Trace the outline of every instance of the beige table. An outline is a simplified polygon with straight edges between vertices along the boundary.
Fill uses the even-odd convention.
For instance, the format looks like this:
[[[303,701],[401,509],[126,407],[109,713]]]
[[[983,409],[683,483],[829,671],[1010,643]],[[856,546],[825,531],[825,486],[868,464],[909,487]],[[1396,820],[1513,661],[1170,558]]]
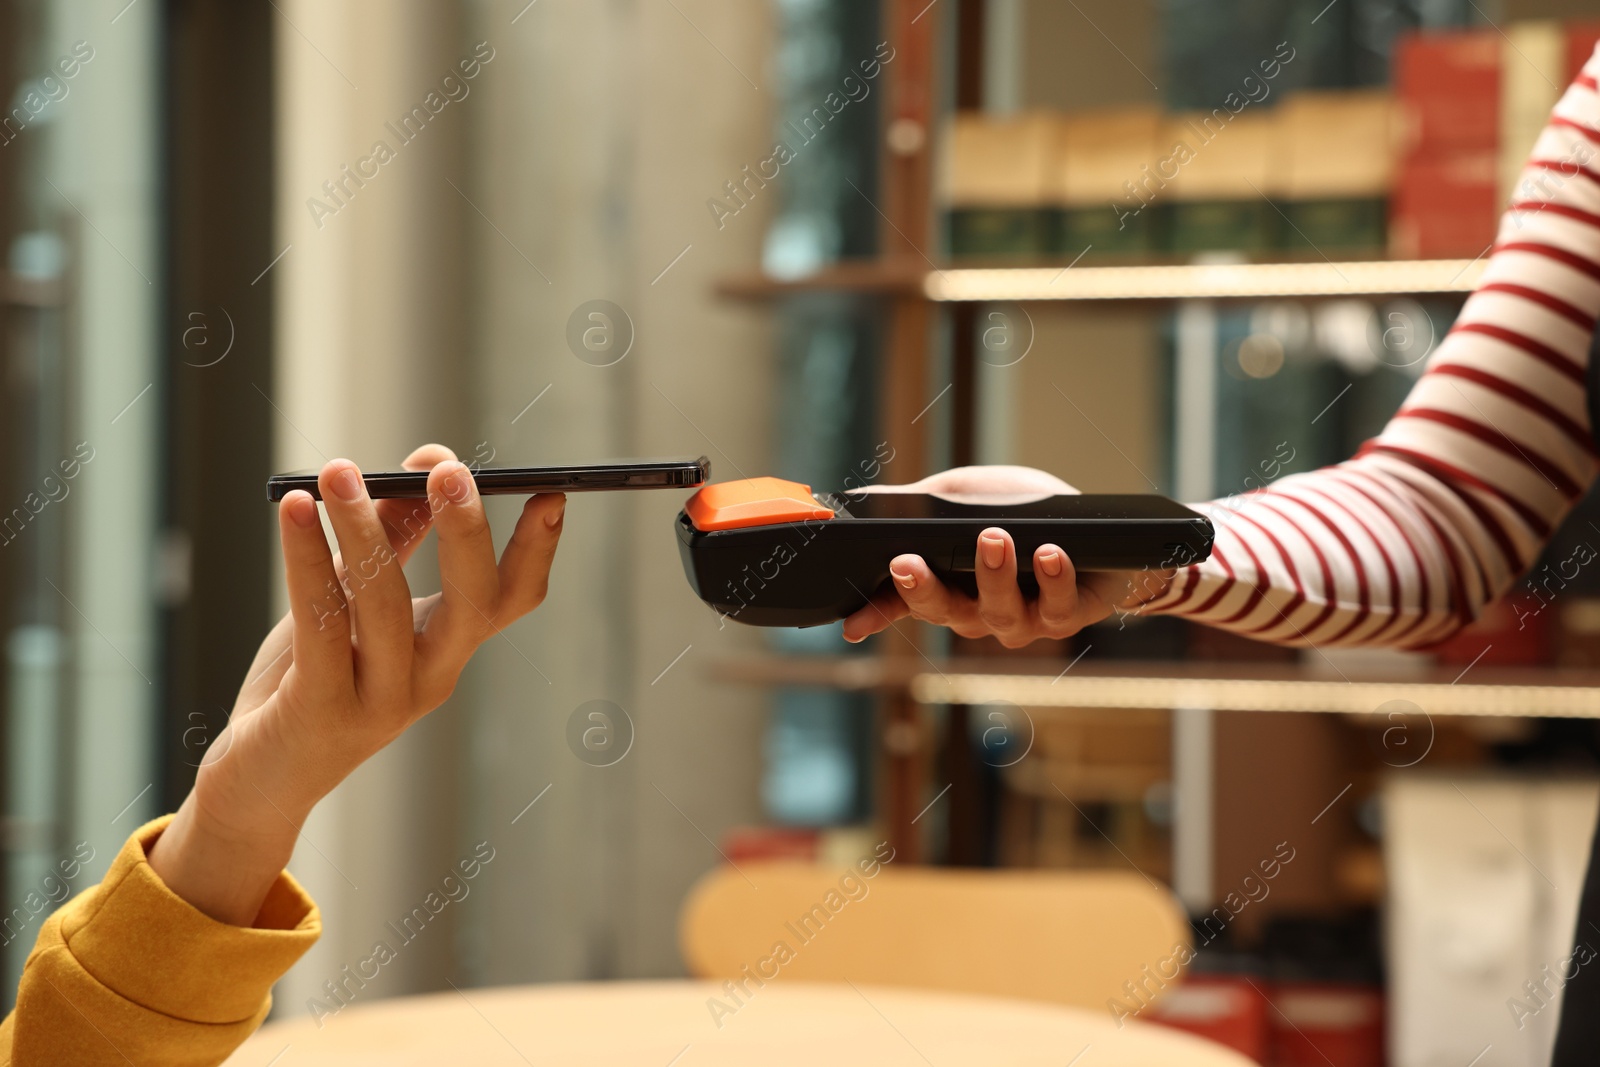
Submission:
[[[1216,1045],[1178,1032],[1130,1021],[1120,1030],[1108,1014],[1018,1001],[846,985],[785,982],[780,974],[717,1026],[707,1000],[724,996],[720,986],[697,982],[601,983],[480,989],[352,1004],[319,1028],[302,1005],[282,1004],[285,1020],[264,1027],[228,1061],[228,1067],[524,1067],[528,1065],[664,1067],[811,1067],[831,1063],[925,1067],[1037,1065],[1041,1067],[1250,1067],[1252,1061]]]

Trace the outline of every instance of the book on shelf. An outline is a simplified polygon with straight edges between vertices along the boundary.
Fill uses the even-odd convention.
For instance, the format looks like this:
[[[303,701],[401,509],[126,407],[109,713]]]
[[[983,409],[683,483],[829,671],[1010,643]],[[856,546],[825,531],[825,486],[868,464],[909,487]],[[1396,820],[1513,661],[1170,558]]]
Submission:
[[[1167,149],[1160,161],[1173,176],[1163,192],[1167,207],[1164,250],[1182,255],[1224,248],[1263,253],[1279,245],[1282,218],[1270,198],[1277,188],[1279,125],[1275,111],[1249,109],[1223,122],[1215,113],[1199,112],[1172,115],[1164,123],[1162,143]]]
[[[949,252],[954,258],[1026,261],[1070,259],[1089,248],[1098,256],[1190,255],[1217,250],[1411,258],[1475,258],[1492,243],[1504,203],[1520,194],[1521,167],[1564,84],[1582,68],[1600,39],[1600,20],[1508,22],[1502,29],[1410,33],[1396,43],[1393,89],[1294,90],[1272,105],[1167,114],[1153,105],[998,117],[966,111],[952,123],[945,190]]]
[[[1394,95],[1385,90],[1309,91],[1288,96],[1276,117],[1282,133],[1282,170],[1278,177],[1287,216],[1280,247],[1287,249],[1343,253],[1380,252],[1387,246],[1388,203],[1397,170],[1400,141],[1398,111]]]
[[[1061,245],[1059,207],[1051,202],[1051,183],[1060,152],[1059,122],[1055,116],[1043,112],[996,118],[963,112],[952,123],[949,141],[951,148],[945,182],[950,209],[947,220],[947,242],[953,256],[1046,258],[1057,253]]]
[[[1156,107],[1124,107],[1066,114],[1060,121],[1060,147],[1051,195],[1063,207],[1062,255],[1072,256],[1089,247],[1102,254],[1147,254],[1161,250],[1163,204],[1160,147],[1163,117]]]

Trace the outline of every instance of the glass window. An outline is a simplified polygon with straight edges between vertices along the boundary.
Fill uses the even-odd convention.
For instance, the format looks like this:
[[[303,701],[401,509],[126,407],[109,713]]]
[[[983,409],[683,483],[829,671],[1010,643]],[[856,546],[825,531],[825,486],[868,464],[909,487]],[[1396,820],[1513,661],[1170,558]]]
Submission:
[[[0,118],[0,219],[5,247],[3,361],[0,400],[4,463],[0,465],[0,610],[3,614],[3,781],[6,799],[4,914],[4,995],[9,999],[43,916],[68,894],[99,879],[125,835],[156,810],[155,707],[163,688],[153,578],[161,482],[160,445],[164,396],[155,343],[163,289],[158,159],[161,137],[157,38],[162,7],[38,0],[9,4],[1,40],[6,111]]]

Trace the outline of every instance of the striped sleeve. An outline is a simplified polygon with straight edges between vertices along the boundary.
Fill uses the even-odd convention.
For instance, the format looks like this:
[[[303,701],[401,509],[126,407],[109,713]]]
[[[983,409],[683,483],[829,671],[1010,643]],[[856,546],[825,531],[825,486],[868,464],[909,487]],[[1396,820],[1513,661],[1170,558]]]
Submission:
[[[1182,571],[1147,611],[1178,615],[1267,641],[1294,645],[1424,647],[1452,635],[1526,572],[1597,473],[1586,402],[1586,365],[1600,304],[1600,63],[1599,51],[1561,99],[1536,145],[1502,221],[1483,279],[1393,419],[1349,461],[1311,473],[1284,477],[1264,489],[1199,506],[1217,529],[1212,558]]]

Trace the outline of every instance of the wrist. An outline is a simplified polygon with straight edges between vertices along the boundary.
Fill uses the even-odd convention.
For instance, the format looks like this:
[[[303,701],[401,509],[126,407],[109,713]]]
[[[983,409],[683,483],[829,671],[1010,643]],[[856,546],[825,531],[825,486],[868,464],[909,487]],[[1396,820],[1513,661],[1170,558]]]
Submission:
[[[1168,594],[1177,573],[1172,570],[1143,572],[1136,586],[1133,598],[1136,602],[1136,606],[1143,607]]]
[[[1083,583],[1100,595],[1109,613],[1115,614],[1140,613],[1150,603],[1164,596],[1170,589],[1175,573],[1171,571],[1144,570],[1124,572],[1100,572],[1086,575]]]
[[[251,926],[271,888],[291,858],[299,826],[280,818],[281,828],[241,828],[222,821],[207,812],[192,792],[166,829],[149,850],[148,861],[155,874],[176,895],[215,920],[237,926]]]
[[[264,728],[261,717],[253,715],[231,722],[201,763],[185,806],[194,808],[193,815],[201,828],[214,838],[293,843],[314,807],[349,771],[339,766],[339,753],[347,746],[292,730]]]

